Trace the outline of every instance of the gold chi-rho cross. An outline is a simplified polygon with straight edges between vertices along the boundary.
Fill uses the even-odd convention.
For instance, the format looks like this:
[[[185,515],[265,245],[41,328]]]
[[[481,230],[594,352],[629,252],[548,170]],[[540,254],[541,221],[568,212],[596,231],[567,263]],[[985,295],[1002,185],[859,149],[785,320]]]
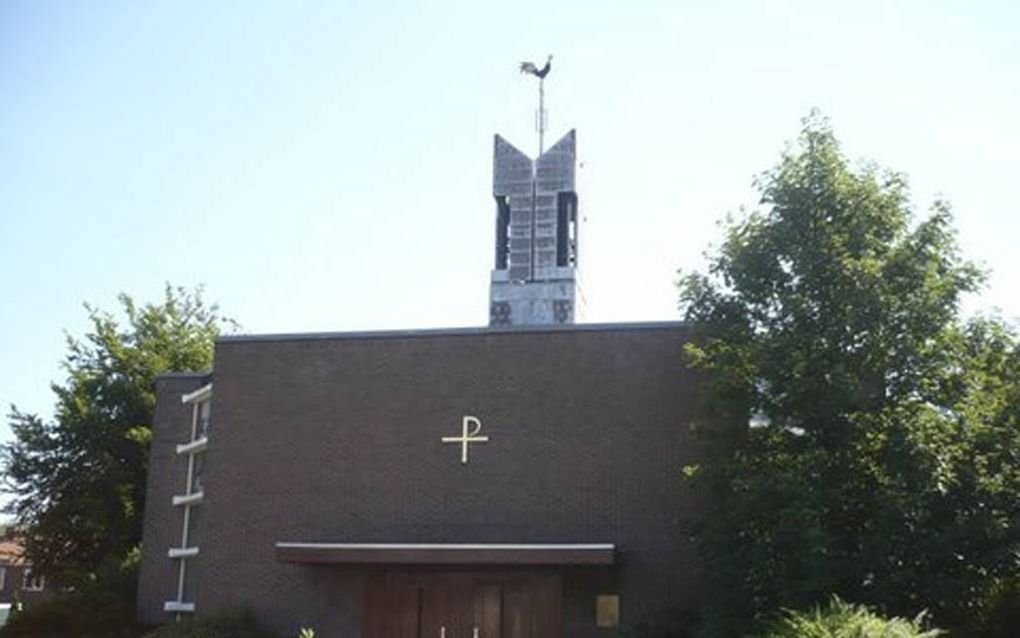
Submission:
[[[480,419],[473,416],[464,416],[462,420],[462,432],[461,436],[449,436],[440,438],[442,443],[457,443],[461,444],[461,464],[468,464],[468,449],[470,443],[480,443],[489,441],[489,436],[478,436],[482,426]]]

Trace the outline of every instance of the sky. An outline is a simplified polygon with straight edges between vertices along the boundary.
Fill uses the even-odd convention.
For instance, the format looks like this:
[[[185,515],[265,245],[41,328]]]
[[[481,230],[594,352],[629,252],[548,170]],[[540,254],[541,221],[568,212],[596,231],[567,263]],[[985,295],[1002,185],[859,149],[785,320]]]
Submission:
[[[848,155],[908,174],[918,215],[939,195],[953,203],[963,253],[992,271],[986,290],[966,300],[965,312],[1020,317],[1016,183],[1020,157],[1020,5],[1014,2],[569,2],[191,2],[186,0],[130,2],[4,0],[0,12],[0,404],[49,416],[54,402],[48,383],[63,380],[64,332],[81,336],[88,327],[83,302],[114,311],[118,292],[157,301],[165,284],[205,287],[205,296],[252,333],[479,326],[487,323],[495,212],[491,191],[493,133],[499,133],[528,153],[535,152],[535,79],[517,73],[517,62],[555,56],[546,87],[551,142],[576,127],[580,160],[581,260],[585,322],[677,320],[676,271],[700,269],[726,214],[756,204],[752,178],[773,166],[813,106],[828,116]]]

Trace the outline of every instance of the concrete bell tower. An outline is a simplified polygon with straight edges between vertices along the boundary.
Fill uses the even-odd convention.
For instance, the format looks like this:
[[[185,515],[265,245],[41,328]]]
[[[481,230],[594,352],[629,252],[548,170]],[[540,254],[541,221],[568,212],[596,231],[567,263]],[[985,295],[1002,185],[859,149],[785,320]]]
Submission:
[[[493,177],[493,192],[496,202],[496,229],[495,266],[491,274],[490,301],[490,326],[510,326],[568,324],[574,323],[577,280],[578,236],[578,200],[575,188],[576,160],[576,131],[572,130],[533,160],[501,137],[495,135]]]

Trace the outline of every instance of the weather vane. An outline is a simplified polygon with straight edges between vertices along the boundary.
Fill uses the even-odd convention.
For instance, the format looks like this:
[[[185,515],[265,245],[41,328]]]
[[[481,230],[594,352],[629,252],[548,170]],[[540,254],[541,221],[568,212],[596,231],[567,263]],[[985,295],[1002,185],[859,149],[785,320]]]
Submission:
[[[519,66],[520,73],[529,73],[539,78],[539,106],[536,116],[536,127],[539,138],[539,156],[541,156],[544,150],[544,135],[547,124],[547,114],[544,107],[544,80],[551,69],[551,61],[553,57],[550,53],[548,56],[544,66],[540,69],[533,62],[527,61],[522,61]]]

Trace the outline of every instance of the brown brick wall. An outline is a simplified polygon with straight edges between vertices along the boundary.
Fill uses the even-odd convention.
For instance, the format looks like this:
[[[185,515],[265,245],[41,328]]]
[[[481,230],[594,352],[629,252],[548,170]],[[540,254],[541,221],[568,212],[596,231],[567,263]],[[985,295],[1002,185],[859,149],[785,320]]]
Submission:
[[[198,613],[247,604],[273,629],[293,636],[300,625],[314,626],[322,636],[356,636],[361,613],[364,576],[360,569],[282,564],[273,560],[276,541],[342,542],[541,543],[613,542],[621,548],[619,567],[569,572],[564,579],[565,636],[605,635],[594,630],[595,593],[620,593],[622,622],[635,623],[646,611],[686,602],[692,594],[691,553],[679,528],[690,507],[681,490],[680,467],[695,454],[685,437],[693,403],[694,380],[681,364],[681,349],[687,332],[681,326],[667,325],[573,329],[293,339],[225,340],[217,343],[211,436],[207,460]],[[165,525],[179,535],[179,517],[169,517],[169,463],[160,443],[154,443],[149,496],[160,511],[147,512],[142,601],[146,610],[175,582],[167,568]],[[459,446],[439,443],[442,436],[458,435],[465,413],[481,418],[490,443],[471,445],[469,466],[459,464]],[[186,419],[179,408],[162,406],[187,389],[161,387],[157,437],[171,438],[170,418]]]
[[[180,545],[183,520],[183,508],[171,505],[173,494],[184,494],[186,477],[187,457],[176,455],[175,446],[190,440],[192,407],[181,403],[181,396],[202,386],[206,382],[204,376],[173,375],[158,378],[156,382],[157,403],[154,417],[144,517],[143,548],[139,574],[138,605],[139,620],[150,625],[165,622],[169,616],[163,610],[164,602],[176,599],[177,581],[177,561],[167,557],[168,548]]]
[[[44,579],[42,591],[24,590],[24,572],[26,568],[23,564],[5,563],[0,563],[0,567],[3,571],[2,584],[0,588],[0,602],[7,603],[13,603],[16,599],[26,608],[50,598],[56,590],[51,584],[48,579]]]

